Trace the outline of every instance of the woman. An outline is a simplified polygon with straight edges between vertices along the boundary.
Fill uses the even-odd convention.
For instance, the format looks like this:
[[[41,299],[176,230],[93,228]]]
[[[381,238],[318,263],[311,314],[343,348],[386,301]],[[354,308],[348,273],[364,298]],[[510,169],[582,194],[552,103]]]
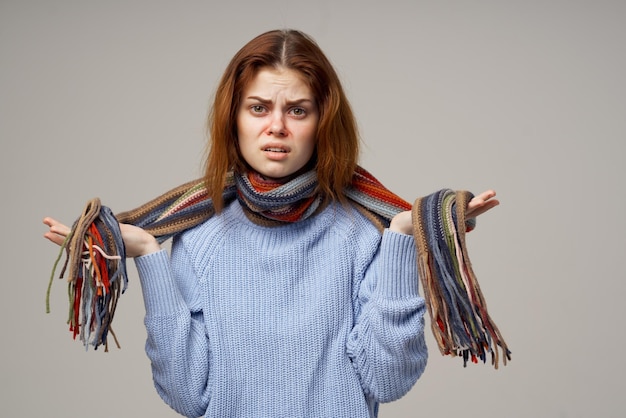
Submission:
[[[211,140],[205,179],[216,214],[208,220],[175,236],[169,256],[153,236],[137,226],[120,224],[127,256],[135,258],[144,297],[148,338],[146,346],[157,392],[173,408],[184,416],[227,417],[376,417],[379,403],[396,400],[408,392],[423,372],[428,358],[424,337],[424,299],[419,295],[415,248],[410,211],[399,212],[382,231],[345,196],[357,168],[358,140],[354,117],[334,69],[314,41],[303,33],[291,30],[268,31],[252,40],[233,57],[219,84],[209,120]],[[468,216],[477,216],[498,204],[493,191],[488,191],[469,201]],[[61,245],[70,228],[48,217],[46,238]],[[229,172],[234,174],[238,198],[225,201],[223,195]],[[293,191],[274,196],[270,193],[285,187]]]

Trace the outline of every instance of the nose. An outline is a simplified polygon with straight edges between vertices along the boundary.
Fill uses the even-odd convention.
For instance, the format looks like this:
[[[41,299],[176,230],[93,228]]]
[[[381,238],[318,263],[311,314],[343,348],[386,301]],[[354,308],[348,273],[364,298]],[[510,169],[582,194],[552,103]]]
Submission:
[[[283,119],[283,115],[277,112],[276,114],[272,115],[267,131],[267,135],[286,136],[286,129],[285,124]]]

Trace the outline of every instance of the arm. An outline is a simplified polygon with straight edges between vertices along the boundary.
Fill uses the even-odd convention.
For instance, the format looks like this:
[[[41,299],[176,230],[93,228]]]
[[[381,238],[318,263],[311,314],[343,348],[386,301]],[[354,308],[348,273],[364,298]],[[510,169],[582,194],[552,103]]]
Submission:
[[[179,268],[172,269],[166,253],[152,236],[140,228],[131,225],[119,224],[128,257],[134,257],[140,277],[146,310],[145,324],[148,336],[146,344],[146,352],[151,361],[154,380],[157,391],[167,404],[181,414],[189,416],[199,416],[203,414],[207,403],[208,350],[208,341],[204,332],[202,315],[197,298],[198,292],[193,286],[197,283],[195,275],[184,261],[172,264]],[[57,245],[62,245],[70,231],[69,227],[52,218],[47,217],[42,221],[49,228],[43,236]],[[184,260],[185,256],[182,246],[173,246],[172,256]],[[185,292],[180,291],[183,285]]]
[[[157,391],[164,401],[180,414],[187,416],[201,416],[205,412],[208,402],[209,343],[205,331],[196,275],[190,266],[183,245],[175,242],[172,248],[171,264],[165,251],[154,253],[135,259],[141,281],[146,309],[145,324],[147,332],[146,352],[151,362],[153,377]]]
[[[427,349],[424,337],[424,323],[425,303],[418,293],[418,280],[416,262],[416,252],[412,237],[386,230],[383,235],[379,250],[371,261],[360,284],[356,302],[357,310],[354,327],[349,337],[347,350],[359,375],[365,394],[379,402],[389,402],[400,398],[410,390],[424,371],[427,360]]]

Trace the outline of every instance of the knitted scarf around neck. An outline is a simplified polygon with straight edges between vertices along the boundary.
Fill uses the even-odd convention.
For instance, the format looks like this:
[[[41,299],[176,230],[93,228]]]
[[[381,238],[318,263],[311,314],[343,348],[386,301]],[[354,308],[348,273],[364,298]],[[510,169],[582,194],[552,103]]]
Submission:
[[[356,167],[350,187],[344,190],[349,202],[382,231],[399,212],[411,210],[418,256],[418,270],[431,323],[432,332],[443,355],[461,356],[464,363],[485,361],[489,353],[494,367],[498,369],[501,349],[505,366],[511,354],[498,329],[491,319],[467,253],[465,234],[474,227],[473,220],[464,218],[467,204],[473,196],[470,192],[444,189],[416,200],[413,206],[390,191],[362,167]],[[54,264],[48,288],[46,304],[48,313],[50,290],[58,263],[65,251],[67,257],[60,273],[61,278],[67,274],[70,300],[69,325],[74,338],[78,336],[86,347],[90,344],[97,348],[102,344],[108,352],[108,333],[119,344],[111,326],[119,298],[126,289],[127,281],[124,246],[118,223],[128,223],[142,228],[154,236],[160,244],[175,235],[199,224],[214,216],[215,210],[202,179],[183,184],[133,210],[115,215],[96,198],[89,201],[80,217],[75,221]],[[273,226],[307,219],[323,209],[325,202],[319,193],[315,171],[308,171],[284,183],[268,180],[256,173],[237,174],[232,172],[227,174],[223,195],[225,205],[238,198],[247,216],[254,222],[266,226]]]

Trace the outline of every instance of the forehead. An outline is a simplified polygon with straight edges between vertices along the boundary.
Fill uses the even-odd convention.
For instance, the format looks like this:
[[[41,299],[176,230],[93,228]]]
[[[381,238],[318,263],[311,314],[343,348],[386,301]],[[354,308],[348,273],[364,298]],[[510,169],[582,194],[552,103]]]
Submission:
[[[313,96],[309,84],[306,79],[299,71],[282,67],[275,68],[271,67],[261,67],[254,75],[244,88],[244,94],[263,93],[269,94],[274,93],[285,93],[302,95],[307,96]]]

